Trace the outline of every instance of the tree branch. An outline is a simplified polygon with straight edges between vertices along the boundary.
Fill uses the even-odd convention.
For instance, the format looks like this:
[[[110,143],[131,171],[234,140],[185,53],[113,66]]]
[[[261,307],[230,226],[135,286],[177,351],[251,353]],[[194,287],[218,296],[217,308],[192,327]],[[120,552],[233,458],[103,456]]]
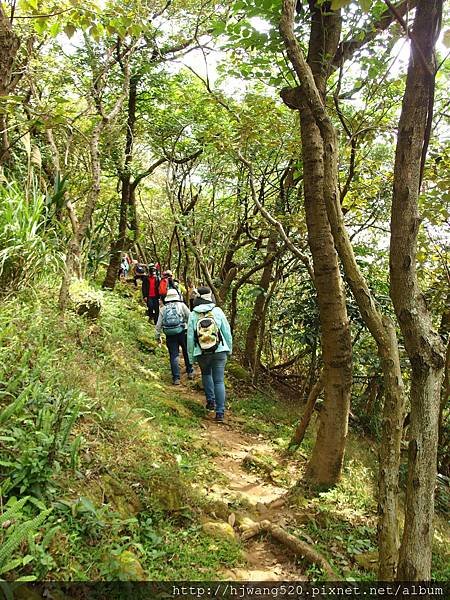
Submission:
[[[388,0],[384,0],[389,10],[395,18],[396,21],[400,24],[406,35],[410,39],[414,45],[422,63],[424,67],[430,76],[434,78],[434,73],[430,65],[426,59],[422,49],[419,44],[415,35],[414,32],[409,29],[407,24],[404,20],[402,15],[399,12],[396,6],[395,6]]]
[[[345,61],[353,57],[354,54],[372,40],[380,33],[388,29],[392,23],[396,18],[388,7],[381,15],[378,20],[368,24],[366,28],[356,34],[353,39],[341,42],[332,62],[332,66],[336,69]],[[403,0],[394,7],[398,16],[403,17],[410,10],[416,7],[418,0]]]
[[[260,202],[257,196],[254,181],[253,169],[251,163],[243,157],[241,153],[238,150],[238,158],[248,168],[250,187],[253,201],[258,208],[264,218],[273,226],[277,229],[284,242],[291,252],[301,260],[306,267],[313,282],[315,281],[313,269],[308,257],[304,253],[299,250],[286,233],[282,224],[270,214],[264,206]]]

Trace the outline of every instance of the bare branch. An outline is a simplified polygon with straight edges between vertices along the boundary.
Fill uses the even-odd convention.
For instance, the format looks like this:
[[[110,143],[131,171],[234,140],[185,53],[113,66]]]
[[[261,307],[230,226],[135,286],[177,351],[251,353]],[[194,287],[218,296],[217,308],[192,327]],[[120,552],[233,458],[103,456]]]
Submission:
[[[136,177],[131,185],[132,189],[136,188],[142,180],[152,174],[156,169],[158,167],[165,162],[169,162],[181,165],[195,159],[203,153],[203,149],[199,149],[194,153],[188,156],[181,159],[178,159],[172,156],[167,155],[167,154],[148,167],[148,169],[143,172]]]
[[[143,179],[152,174],[156,169],[158,167],[162,164],[167,161],[167,157],[164,157],[159,159],[154,163],[148,167],[145,171],[136,176],[132,184],[131,185],[133,189],[135,189]]]
[[[304,253],[299,250],[286,233],[282,224],[269,213],[266,208],[262,205],[257,196],[254,181],[253,169],[251,163],[243,157],[241,153],[238,150],[238,159],[248,168],[250,187],[253,201],[258,208],[264,218],[273,226],[277,229],[286,245],[292,253],[300,259],[306,267],[313,282],[315,281],[313,269],[308,257]]]

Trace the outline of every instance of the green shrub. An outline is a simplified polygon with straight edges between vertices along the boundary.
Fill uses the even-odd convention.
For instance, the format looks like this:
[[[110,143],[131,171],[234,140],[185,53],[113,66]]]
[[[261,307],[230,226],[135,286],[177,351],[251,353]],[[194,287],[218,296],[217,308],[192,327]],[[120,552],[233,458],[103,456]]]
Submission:
[[[48,340],[48,324],[43,326],[44,319],[34,303],[7,302],[3,303],[0,317],[0,477],[2,494],[7,497],[17,493],[42,496],[47,483],[59,468],[61,459],[75,463],[69,436],[79,412],[80,393],[62,386],[58,369],[58,348]]]
[[[24,193],[15,183],[0,187],[0,290],[3,295],[17,290],[35,281],[37,274],[49,270],[54,270],[60,265],[60,257],[57,250],[55,230],[48,220],[48,210],[45,197],[36,189],[32,189],[27,198]]]

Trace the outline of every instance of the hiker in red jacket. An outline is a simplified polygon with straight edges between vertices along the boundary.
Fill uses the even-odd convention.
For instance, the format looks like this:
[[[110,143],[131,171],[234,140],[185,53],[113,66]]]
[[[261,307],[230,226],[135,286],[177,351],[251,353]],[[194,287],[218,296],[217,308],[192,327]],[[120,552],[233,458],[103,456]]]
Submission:
[[[168,270],[163,272],[159,287],[159,293],[160,299],[164,302],[166,295],[170,289],[175,289],[178,294],[180,300],[183,301],[183,298],[179,288],[179,282],[174,279],[172,271]]]
[[[154,265],[149,265],[149,275],[143,279],[142,286],[142,292],[147,305],[149,320],[154,322],[156,324],[158,320],[159,312],[159,287],[160,279],[157,275]]]

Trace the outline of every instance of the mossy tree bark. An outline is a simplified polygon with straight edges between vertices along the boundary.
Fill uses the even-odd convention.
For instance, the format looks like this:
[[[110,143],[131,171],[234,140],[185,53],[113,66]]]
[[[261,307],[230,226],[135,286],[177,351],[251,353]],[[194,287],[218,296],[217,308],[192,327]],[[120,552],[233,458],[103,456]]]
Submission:
[[[320,415],[319,428],[315,445],[305,475],[306,479],[313,484],[327,486],[335,484],[339,479],[342,468],[347,434],[351,384],[351,338],[344,289],[333,239],[327,216],[323,193],[323,180],[324,174],[322,137],[310,110],[303,110],[301,114],[301,128],[304,168],[305,209],[308,232],[308,241],[313,259],[315,282],[321,328],[321,340],[323,367],[324,402]]]
[[[430,580],[437,454],[438,426],[441,388],[445,361],[443,344],[433,328],[430,315],[418,283],[416,268],[416,246],[420,220],[418,208],[418,198],[428,142],[427,131],[432,115],[436,66],[434,48],[440,30],[443,0],[418,0],[412,35],[411,51],[397,141],[391,221],[390,272],[390,292],[411,366],[411,415],[405,521],[399,559],[398,580]]]
[[[119,169],[119,177],[121,185],[121,196],[118,231],[118,237],[113,241],[109,263],[103,284],[103,288],[113,289],[116,283],[121,260],[121,255],[124,250],[125,246],[127,230],[127,223],[129,207],[133,204],[134,187],[131,184],[131,176],[130,169],[133,156],[133,151],[134,133],[136,118],[136,108],[137,88],[139,76],[131,76],[128,97],[125,150],[125,155],[123,167]]]
[[[303,151],[305,205],[309,245],[313,259],[314,275],[320,317],[323,366],[324,400],[316,442],[304,477],[313,485],[332,486],[340,479],[347,435],[352,377],[352,353],[349,320],[347,315],[345,294],[332,234],[327,215],[324,196],[324,148],[320,130],[310,107],[302,100],[302,92],[298,88],[281,95],[289,108],[300,109],[302,147]],[[307,62],[314,79],[314,85],[324,102],[326,91],[326,84],[332,69],[331,59],[338,51],[341,28],[340,13],[331,11],[329,2],[323,3],[311,1],[311,25]],[[284,38],[281,23],[279,27]]]
[[[291,89],[284,93],[293,107],[294,100],[301,111],[301,124],[310,134],[302,136],[305,165],[307,160],[312,161],[312,157],[319,156],[322,162],[318,159],[306,169],[309,173],[320,164],[321,168],[312,184],[317,186],[316,194],[323,197],[327,220],[348,281],[359,307],[361,314],[377,345],[384,377],[385,397],[383,437],[380,453],[379,502],[379,517],[380,579],[394,579],[397,565],[399,543],[397,517],[398,476],[404,400],[398,346],[394,327],[390,320],[381,313],[364,278],[359,270],[345,226],[341,209],[338,176],[338,152],[337,135],[326,109],[323,94],[309,60],[305,60],[294,34],[294,3],[290,0],[284,0],[280,30],[286,45],[288,55],[302,84],[301,94],[293,95]],[[315,227],[309,224],[308,229],[314,231]],[[314,150],[313,140],[318,149]],[[316,178],[320,175],[319,184]],[[323,349],[325,363],[325,349]],[[316,288],[318,283],[316,275]]]
[[[20,44],[20,40],[13,30],[10,21],[5,12],[2,4],[0,4],[0,134],[1,138],[0,155],[0,164],[7,162],[10,157],[10,149],[7,122],[7,113],[5,104],[5,98],[10,92],[11,87],[13,70],[16,57]]]

